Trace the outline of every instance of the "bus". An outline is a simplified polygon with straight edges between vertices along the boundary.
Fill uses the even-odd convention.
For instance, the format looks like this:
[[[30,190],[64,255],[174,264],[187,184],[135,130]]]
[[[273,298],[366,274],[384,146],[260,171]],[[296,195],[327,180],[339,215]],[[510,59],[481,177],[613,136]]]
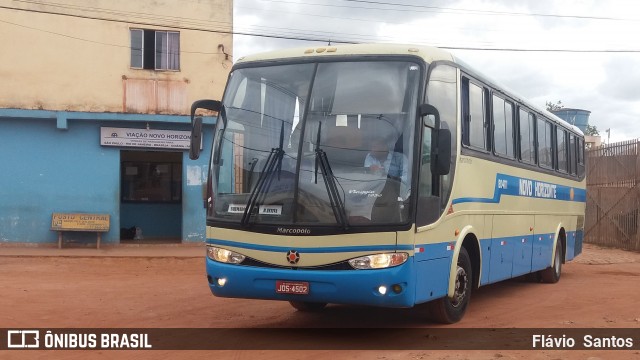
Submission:
[[[581,253],[586,199],[584,137],[580,130],[486,77],[445,50],[424,46],[369,44],[355,44],[281,50],[242,58],[232,67],[222,100],[199,100],[191,108],[192,130],[190,158],[198,158],[203,134],[201,110],[217,115],[204,202],[206,209],[206,271],[210,288],[214,296],[288,301],[298,311],[320,311],[328,304],[348,304],[403,308],[425,303],[424,312],[437,322],[454,323],[464,316],[473,292],[477,287],[524,275],[548,284],[560,280],[562,264]]]

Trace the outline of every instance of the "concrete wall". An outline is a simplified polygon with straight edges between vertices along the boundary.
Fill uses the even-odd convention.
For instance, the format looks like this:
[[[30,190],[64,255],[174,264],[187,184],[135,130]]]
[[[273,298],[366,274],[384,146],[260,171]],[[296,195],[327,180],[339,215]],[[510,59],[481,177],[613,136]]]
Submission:
[[[100,146],[100,126],[142,128],[151,121],[152,127],[173,130],[189,130],[189,121],[188,117],[86,113],[66,113],[67,129],[59,128],[58,113],[49,111],[27,110],[0,110],[0,126],[3,136],[0,142],[0,199],[0,243],[57,243],[57,234],[50,230],[52,212],[85,212],[111,214],[111,230],[103,236],[104,243],[117,243],[120,238],[120,148]],[[202,199],[202,182],[207,171],[212,139],[212,120],[205,127],[203,156],[197,161],[189,160],[187,151],[183,151],[183,193],[181,238],[186,242],[205,241],[205,215]],[[95,242],[95,235],[82,233],[68,233],[68,237],[84,242]],[[188,172],[200,174],[199,178],[189,177]],[[162,219],[155,219],[155,223],[161,225]]]
[[[202,187],[207,171],[212,135],[213,118],[205,127],[203,156],[197,161],[189,160],[187,152],[182,152],[183,174],[182,203],[172,208],[155,207],[151,218],[149,210],[140,211],[140,218],[132,217],[126,205],[121,209],[120,192],[120,148],[100,146],[100,126],[144,129],[150,124],[152,129],[189,130],[191,121],[186,116],[193,101],[205,98],[220,99],[231,67],[232,42],[233,0],[62,0],[51,2],[0,0],[2,19],[0,23],[0,135],[0,243],[56,243],[57,233],[50,231],[52,212],[77,212],[106,213],[111,215],[111,230],[103,236],[104,243],[117,243],[120,237],[121,218],[126,217],[147,230],[146,235],[160,234],[179,237],[184,241],[205,241],[205,213],[202,200]],[[180,68],[177,72],[131,68],[131,29],[180,32]],[[95,242],[95,234],[69,232],[68,237],[87,242]],[[180,215],[183,221],[169,224],[166,219]]]
[[[220,98],[232,63],[222,51],[232,55],[232,35],[214,31],[230,31],[232,27],[232,0],[190,1],[150,0],[61,0],[47,5],[7,0],[0,0],[0,6],[23,9],[19,10],[2,9],[3,20],[0,24],[0,78],[2,82],[0,89],[0,108],[39,109],[71,111],[116,112],[127,111],[125,90],[127,81],[137,80],[170,82],[182,91],[180,103],[188,104],[183,108],[158,113],[186,114],[192,101],[203,98]],[[177,72],[131,69],[130,28],[176,31],[180,32],[181,69]]]

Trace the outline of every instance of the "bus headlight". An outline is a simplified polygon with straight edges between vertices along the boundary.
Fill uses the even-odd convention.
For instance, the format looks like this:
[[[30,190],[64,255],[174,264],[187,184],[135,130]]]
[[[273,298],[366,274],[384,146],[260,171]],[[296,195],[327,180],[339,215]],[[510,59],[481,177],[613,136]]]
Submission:
[[[219,262],[233,264],[238,264],[245,260],[245,256],[244,255],[225,249],[217,247],[211,246],[207,246],[207,257],[212,260]]]
[[[355,269],[378,269],[392,267],[400,265],[407,261],[408,257],[408,253],[381,253],[383,254],[378,254],[360,257],[349,260],[349,264]]]

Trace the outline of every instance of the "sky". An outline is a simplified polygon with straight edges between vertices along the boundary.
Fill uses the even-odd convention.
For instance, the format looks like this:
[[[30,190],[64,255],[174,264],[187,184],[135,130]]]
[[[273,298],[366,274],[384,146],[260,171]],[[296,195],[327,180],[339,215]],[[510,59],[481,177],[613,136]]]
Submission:
[[[245,55],[284,48],[315,46],[345,42],[370,43],[395,43],[428,45],[448,48],[457,57],[541,107],[548,102],[562,102],[563,107],[591,110],[589,123],[597,128],[606,143],[640,138],[640,14],[640,2],[633,0],[472,0],[453,1],[381,0],[234,0],[234,61]],[[512,50],[546,50],[542,51],[516,51]]]

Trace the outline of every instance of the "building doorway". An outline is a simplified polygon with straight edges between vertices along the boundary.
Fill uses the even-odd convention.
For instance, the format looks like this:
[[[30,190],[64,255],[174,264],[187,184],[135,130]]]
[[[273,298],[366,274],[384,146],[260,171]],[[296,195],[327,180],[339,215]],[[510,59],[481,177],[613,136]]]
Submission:
[[[120,233],[121,243],[181,243],[182,231],[182,152],[120,150]]]

